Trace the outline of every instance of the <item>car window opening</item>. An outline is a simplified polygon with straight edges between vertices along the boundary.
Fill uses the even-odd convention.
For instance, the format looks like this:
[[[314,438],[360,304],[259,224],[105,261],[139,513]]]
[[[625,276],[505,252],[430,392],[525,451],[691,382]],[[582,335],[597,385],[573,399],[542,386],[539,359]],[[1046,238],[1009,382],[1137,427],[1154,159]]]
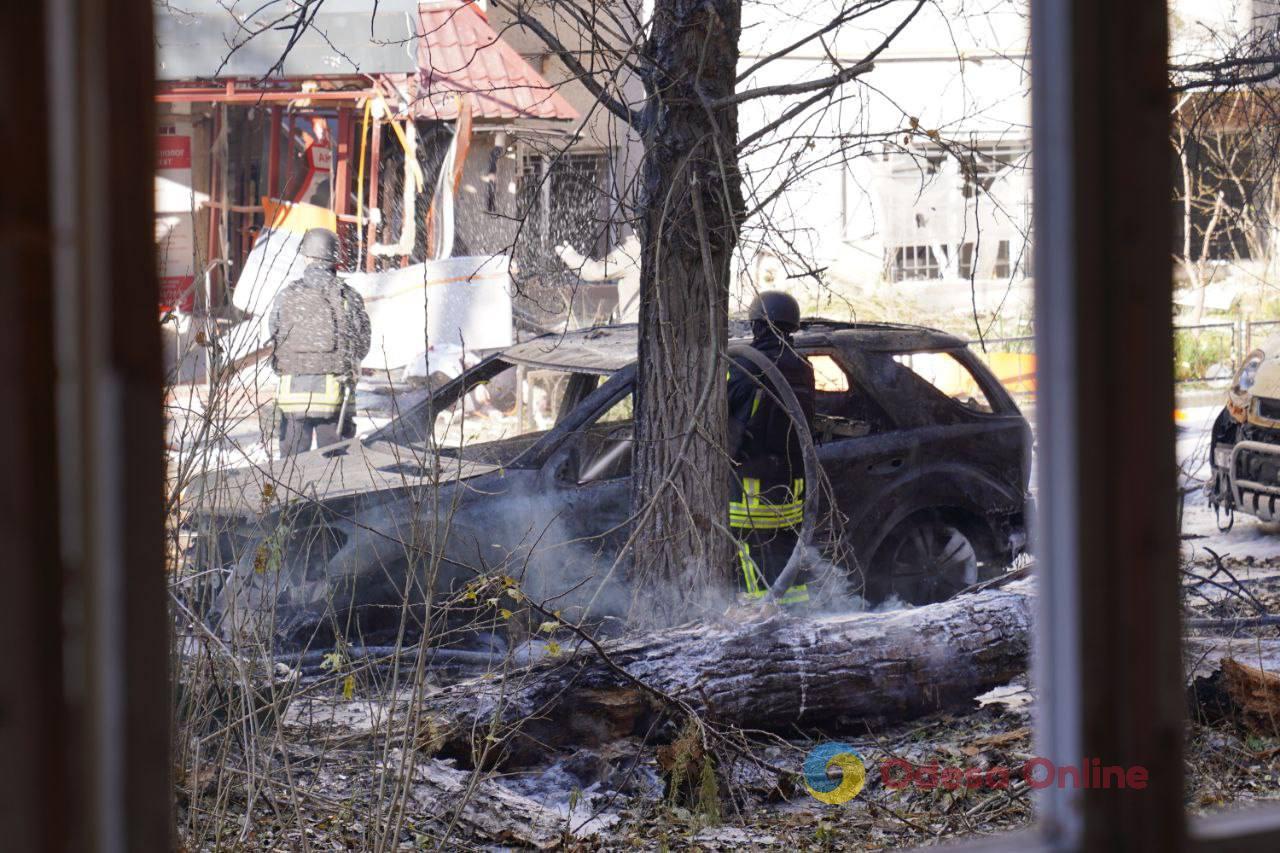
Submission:
[[[494,465],[510,465],[555,427],[563,422],[599,385],[602,378],[598,374],[526,367],[502,362],[495,371],[480,371],[466,377],[461,387],[439,389],[437,398],[440,402],[434,418],[434,441],[436,452],[441,456]],[[392,423],[380,436],[403,446],[421,450],[428,409],[421,403]]]
[[[624,396],[615,402],[601,415],[578,433],[571,451],[570,470],[576,472],[576,480],[579,485],[627,477],[631,475],[633,442],[634,394],[629,389]]]
[[[905,367],[940,393],[972,411],[991,414],[995,409],[971,370],[950,352],[913,352],[893,355],[893,361]]]
[[[818,444],[876,434],[891,428],[891,421],[878,404],[852,381],[848,373],[831,355],[823,353],[808,353],[806,358],[814,368],[815,380],[815,418],[813,426],[814,437]]]

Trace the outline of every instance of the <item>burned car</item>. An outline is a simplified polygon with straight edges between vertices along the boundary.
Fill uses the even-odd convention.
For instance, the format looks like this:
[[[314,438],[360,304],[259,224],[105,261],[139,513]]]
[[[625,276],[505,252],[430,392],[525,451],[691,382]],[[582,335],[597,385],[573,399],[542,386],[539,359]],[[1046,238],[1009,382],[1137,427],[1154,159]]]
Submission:
[[[474,599],[477,579],[499,575],[517,580],[521,593],[568,617],[623,613],[630,600],[623,563],[631,518],[630,477],[637,329],[617,326],[542,337],[492,355],[370,435],[273,463],[271,467],[215,472],[203,483],[197,516],[199,560],[224,581],[209,616],[225,630],[248,620],[268,625],[275,642],[304,643],[358,635],[363,641],[408,629],[425,601]],[[859,590],[872,601],[894,596],[915,604],[938,600],[1004,567],[1025,545],[1025,517],[1031,458],[1031,431],[1008,392],[958,338],[918,326],[808,321],[794,341],[814,367],[817,384],[816,448],[825,474],[835,527],[826,536],[845,542]]]
[[[1210,449],[1211,474],[1204,488],[1209,502],[1228,527],[1234,521],[1234,512],[1242,512],[1268,522],[1280,519],[1276,502],[1280,495],[1280,336],[1276,336],[1249,354],[1235,375],[1227,396],[1226,404],[1212,427]]]

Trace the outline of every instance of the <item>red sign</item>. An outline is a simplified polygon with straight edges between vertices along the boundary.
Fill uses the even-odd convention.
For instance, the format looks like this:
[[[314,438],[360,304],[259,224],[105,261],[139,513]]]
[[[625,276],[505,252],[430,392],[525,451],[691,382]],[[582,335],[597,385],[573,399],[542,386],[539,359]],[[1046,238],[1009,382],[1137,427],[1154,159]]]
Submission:
[[[158,170],[177,169],[190,169],[192,164],[191,151],[191,137],[187,136],[167,135],[162,135],[157,138],[157,166]]]
[[[195,276],[161,276],[159,280],[160,286],[160,304],[162,312],[171,309],[176,309],[188,313],[192,311],[194,300],[194,290],[190,289]]]

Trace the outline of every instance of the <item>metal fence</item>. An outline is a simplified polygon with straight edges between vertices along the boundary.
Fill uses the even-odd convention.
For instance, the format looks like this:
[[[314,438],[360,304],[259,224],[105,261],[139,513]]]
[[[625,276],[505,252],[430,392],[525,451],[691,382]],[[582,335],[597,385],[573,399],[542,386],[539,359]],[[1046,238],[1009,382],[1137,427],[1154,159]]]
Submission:
[[[1225,383],[1231,380],[1247,352],[1243,345],[1248,336],[1246,321],[1233,321],[1181,326],[1174,326],[1175,364],[1175,378],[1178,383]]]

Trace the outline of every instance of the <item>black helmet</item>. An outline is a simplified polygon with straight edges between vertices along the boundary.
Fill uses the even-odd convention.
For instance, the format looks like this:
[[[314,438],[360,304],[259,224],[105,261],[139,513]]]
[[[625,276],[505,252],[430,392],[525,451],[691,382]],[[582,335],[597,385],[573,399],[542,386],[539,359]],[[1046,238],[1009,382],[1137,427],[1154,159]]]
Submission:
[[[785,333],[793,333],[799,330],[801,317],[799,304],[791,295],[780,291],[762,291],[757,294],[750,305],[748,317],[752,322],[762,321]]]
[[[304,234],[299,251],[304,258],[336,264],[339,256],[339,241],[336,233],[326,228],[311,228]]]

